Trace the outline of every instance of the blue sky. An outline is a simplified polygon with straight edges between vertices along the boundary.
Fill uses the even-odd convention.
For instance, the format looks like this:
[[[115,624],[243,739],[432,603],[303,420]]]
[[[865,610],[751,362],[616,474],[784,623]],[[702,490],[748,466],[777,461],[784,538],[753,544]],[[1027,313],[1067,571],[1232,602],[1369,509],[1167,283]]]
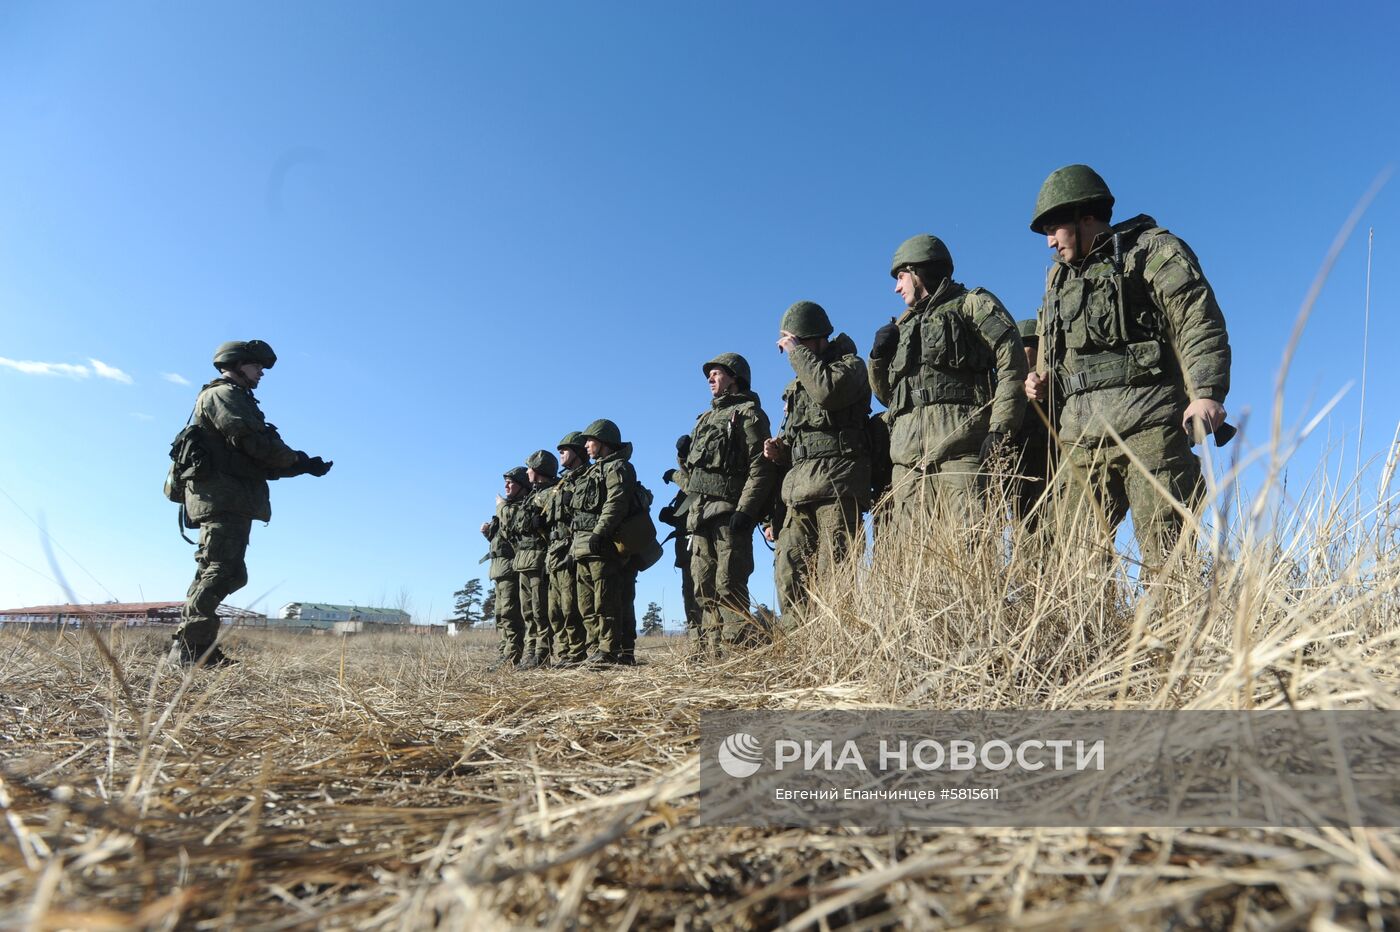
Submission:
[[[709,402],[700,364],[721,350],[745,353],[776,428],[789,367],[774,347],[779,314],[796,299],[818,300],[865,352],[875,329],[901,308],[886,270],[895,245],[912,233],[935,232],[951,246],[959,280],[991,289],[1021,318],[1037,306],[1049,252],[1026,227],[1040,181],[1068,161],[1094,164],[1116,191],[1119,217],[1148,212],[1195,248],[1227,314],[1235,357],[1232,417],[1251,407],[1259,444],[1278,362],[1298,307],[1340,225],[1371,182],[1400,156],[1396,4],[869,4],[14,3],[0,8],[0,493],[0,607],[60,601],[33,519],[45,522],[68,580],[82,599],[180,599],[194,566],[160,491],[170,438],[184,422],[215,346],[226,339],[267,339],[280,357],[257,394],[289,443],[337,462],[329,477],[275,483],[272,524],[254,527],[249,586],[231,600],[269,610],[291,600],[397,604],[405,596],[421,621],[447,616],[453,590],[485,570],[479,533],[505,469],[601,415],[617,420],[660,504],[675,439]],[[1325,287],[1288,386],[1287,421],[1295,424],[1348,382],[1359,382],[1333,416],[1329,436],[1351,448],[1357,430],[1367,227],[1376,228],[1365,451],[1383,453],[1400,413],[1386,356],[1399,338],[1400,180],[1376,198]],[[678,577],[666,561],[642,576],[638,596],[680,617]],[[761,548],[753,594],[772,604],[768,559]],[[1309,474],[1322,446],[1312,445],[1298,468]]]

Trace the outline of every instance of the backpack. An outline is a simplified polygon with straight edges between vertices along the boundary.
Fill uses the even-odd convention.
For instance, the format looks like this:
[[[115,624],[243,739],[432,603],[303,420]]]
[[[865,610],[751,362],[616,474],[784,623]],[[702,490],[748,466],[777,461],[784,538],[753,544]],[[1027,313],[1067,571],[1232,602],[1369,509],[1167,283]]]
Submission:
[[[654,495],[638,481],[634,495],[633,513],[623,521],[617,532],[614,544],[624,558],[629,558],[633,566],[639,571],[645,570],[656,563],[664,553],[650,511]]]
[[[185,488],[188,481],[205,473],[210,468],[212,461],[205,442],[202,428],[194,422],[194,413],[193,409],[186,424],[176,435],[170,446],[170,457],[172,461],[165,478],[163,490],[165,497],[172,502],[180,505],[179,523],[182,538],[193,544],[183,532],[187,529],[193,529],[199,526],[189,520],[185,508]]]

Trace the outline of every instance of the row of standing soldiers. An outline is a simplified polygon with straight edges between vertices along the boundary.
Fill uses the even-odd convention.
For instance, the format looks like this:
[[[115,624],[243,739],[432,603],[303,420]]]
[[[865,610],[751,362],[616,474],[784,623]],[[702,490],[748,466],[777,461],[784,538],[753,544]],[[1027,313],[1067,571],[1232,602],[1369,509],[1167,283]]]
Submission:
[[[1191,248],[1144,215],[1112,225],[1113,196],[1101,177],[1085,165],[1069,165],[1051,174],[1040,190],[1031,226],[1056,254],[1037,317],[1017,324],[995,294],[954,281],[952,254],[937,236],[917,235],[898,246],[889,270],[907,311],[878,330],[867,360],[814,302],[797,302],[782,315],[777,345],[792,367],[781,429],[773,436],[743,355],[724,352],[702,364],[712,403],[677,445],[678,465],[664,477],[682,490],[659,516],[674,527],[688,618],[705,655],[748,642],[762,632],[747,593],[757,527],[775,545],[775,582],[784,625],[801,616],[807,575],[825,559],[839,558],[864,540],[860,519],[877,501],[879,522],[972,521],[984,510],[991,473],[1011,476],[1010,499],[1015,513],[1041,535],[1076,533],[1075,545],[1110,546],[1117,526],[1132,509],[1142,562],[1149,573],[1162,565],[1182,532],[1181,504],[1194,505],[1203,485],[1192,443],[1214,432],[1218,444],[1228,439],[1223,402],[1229,386],[1230,350],[1223,314]],[[602,419],[562,439],[557,450],[566,472],[556,480],[556,458],[543,449],[510,473],[496,518],[487,523],[505,663],[634,663],[636,574],[657,556],[625,532],[628,525],[649,524],[650,494],[639,485],[616,424]],[[872,393],[886,409],[871,416]]]

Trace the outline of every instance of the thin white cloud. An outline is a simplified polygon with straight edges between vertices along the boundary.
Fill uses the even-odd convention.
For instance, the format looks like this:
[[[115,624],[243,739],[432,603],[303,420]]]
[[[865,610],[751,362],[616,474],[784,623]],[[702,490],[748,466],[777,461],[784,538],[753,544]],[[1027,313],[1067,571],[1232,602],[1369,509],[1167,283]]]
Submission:
[[[187,386],[191,385],[188,379],[177,373],[162,373],[162,378],[167,381],[180,386]]]
[[[53,363],[10,359],[0,356],[0,367],[7,367],[25,374],[39,375],[60,376],[78,379],[88,378],[92,373],[86,366],[61,363]]]
[[[140,412],[131,412],[131,416],[136,419],[144,421],[151,421],[155,419],[154,416]]]
[[[125,384],[132,384],[133,380],[131,376],[118,368],[106,364],[94,358],[89,359],[96,376]]]

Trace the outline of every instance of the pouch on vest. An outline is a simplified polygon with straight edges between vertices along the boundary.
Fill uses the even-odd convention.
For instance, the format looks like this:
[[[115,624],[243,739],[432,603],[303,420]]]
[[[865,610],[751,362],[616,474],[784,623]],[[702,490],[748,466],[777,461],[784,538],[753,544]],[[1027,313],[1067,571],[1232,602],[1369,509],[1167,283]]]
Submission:
[[[1081,278],[1072,278],[1059,289],[1055,307],[1056,323],[1064,334],[1065,346],[1077,350],[1083,350],[1089,343],[1087,326],[1081,319],[1085,296],[1085,281]]]
[[[1128,336],[1123,330],[1119,314],[1117,284],[1113,277],[1104,276],[1083,280],[1085,288],[1085,307],[1084,322],[1090,344],[1103,349],[1115,349],[1126,343]]]

